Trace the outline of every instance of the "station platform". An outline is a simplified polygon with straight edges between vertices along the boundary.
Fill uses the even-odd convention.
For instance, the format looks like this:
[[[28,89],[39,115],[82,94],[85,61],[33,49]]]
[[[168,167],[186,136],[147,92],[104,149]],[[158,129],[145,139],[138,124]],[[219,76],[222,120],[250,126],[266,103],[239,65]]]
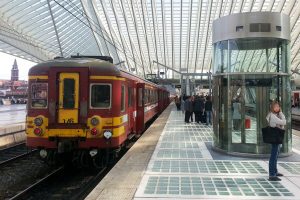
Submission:
[[[15,104],[16,105],[0,105],[0,149],[3,148],[20,143],[25,141],[25,131],[26,109],[26,105],[22,104],[23,105],[19,105]]]
[[[0,105],[0,128],[4,128],[7,126],[13,125],[16,124],[25,123],[26,115],[26,105],[24,104],[15,104],[13,105]]]
[[[284,176],[281,181],[277,182],[268,181],[268,158],[262,159],[235,157],[219,153],[212,150],[213,132],[211,126],[193,123],[187,124],[183,122],[184,116],[181,111],[176,111],[175,106],[171,104],[143,135],[86,198],[87,200],[120,199],[134,199],[139,200],[148,199],[227,199],[300,199],[300,137],[293,134],[293,153],[290,157],[279,158],[278,169]]]

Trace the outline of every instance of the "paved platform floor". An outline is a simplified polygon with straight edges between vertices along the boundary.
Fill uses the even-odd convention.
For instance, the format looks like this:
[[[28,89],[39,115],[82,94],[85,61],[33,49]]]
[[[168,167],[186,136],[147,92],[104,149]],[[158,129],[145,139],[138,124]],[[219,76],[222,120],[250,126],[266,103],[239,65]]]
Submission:
[[[26,105],[24,104],[17,104],[13,105],[0,105],[0,128],[4,128],[8,126],[21,123],[25,123],[26,117]]]
[[[195,123],[185,124],[183,121],[183,114],[178,111],[172,110],[167,122],[163,130],[153,154],[134,197],[135,200],[152,199],[236,199],[300,199],[300,155],[296,153],[289,157],[279,159],[278,170],[285,175],[280,182],[272,182],[268,181],[268,159],[253,159],[234,157],[219,154],[211,150],[211,146],[213,138],[212,126],[200,125]],[[297,136],[293,136],[294,148],[295,152],[300,152],[300,138]]]

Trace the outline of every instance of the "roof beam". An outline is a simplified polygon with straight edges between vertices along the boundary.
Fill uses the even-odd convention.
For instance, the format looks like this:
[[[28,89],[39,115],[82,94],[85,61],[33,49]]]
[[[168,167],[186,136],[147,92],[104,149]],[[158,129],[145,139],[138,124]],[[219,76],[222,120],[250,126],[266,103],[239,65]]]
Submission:
[[[290,0],[288,5],[286,7],[284,11],[283,12],[288,15],[290,16],[291,13],[293,9],[296,2],[296,0]]]
[[[104,14],[106,22],[107,22],[108,26],[109,33],[114,47],[115,47],[118,60],[117,62],[121,62],[120,57],[117,50],[116,45],[116,43],[113,36],[112,31],[112,26],[109,20],[108,19],[107,12],[103,4],[103,1],[101,0],[99,0]]]
[[[269,3],[269,4],[267,8],[267,10],[271,12],[273,8],[275,0],[271,0]]]
[[[165,24],[164,13],[164,9],[163,2],[164,4],[163,0],[161,0],[161,7],[162,23],[163,35],[163,39],[164,55],[164,62],[167,66],[166,55],[166,46],[165,31]]]
[[[206,29],[205,42],[205,46],[203,56],[202,63],[202,67],[201,72],[203,72],[205,57],[207,46],[208,41],[209,27],[211,18],[211,14],[212,8],[213,0],[210,0],[212,1],[208,1],[210,2],[209,11],[208,17],[208,21]]]
[[[136,16],[134,10],[133,2],[132,1],[134,0],[130,0],[131,6],[133,17],[135,28],[137,38],[139,49],[140,56],[142,64],[142,67],[144,78],[146,78],[145,68],[144,61],[143,57],[142,52],[140,41],[138,32]]]
[[[111,6],[112,12],[113,10],[114,17],[116,21],[118,31],[122,46],[124,55],[125,55],[125,57],[128,67],[130,67],[130,64],[126,53],[125,46],[123,39],[123,37],[121,33],[120,26],[120,24],[116,13],[114,4],[114,0],[110,0]]]
[[[189,57],[190,51],[190,41],[191,29],[191,25],[193,10],[193,5],[192,7],[193,1],[194,0],[190,0],[190,10],[189,14],[190,12],[189,20],[188,35],[188,39],[187,37],[188,41],[187,50],[187,55],[186,64],[187,72],[190,70],[188,70],[189,68],[189,61],[190,55]]]
[[[174,30],[173,25],[173,0],[171,0],[171,35],[172,51],[172,66],[174,70],[174,65],[175,67],[174,62],[174,32],[173,28]],[[173,76],[172,77],[173,79]]]
[[[194,72],[196,72],[197,64],[199,53],[199,43],[201,23],[202,9],[202,1],[198,2],[200,3],[200,7],[197,9],[200,9],[198,13],[198,30],[196,35],[197,39],[196,46],[196,55],[195,59]]]
[[[151,74],[153,73],[152,70],[152,65],[150,55],[149,45],[147,32],[147,28],[146,24],[145,15],[143,3],[143,0],[139,1],[141,2],[142,14],[143,20],[144,30],[144,34],[146,39],[146,43],[148,54],[150,68],[150,72]]]
[[[81,5],[83,9],[83,11],[85,14],[85,16],[87,16],[86,18],[89,24],[89,27],[93,35],[95,40],[100,54],[103,55],[103,54],[100,47],[99,42],[95,34],[95,31],[90,21],[90,18],[88,17],[87,11],[83,2],[82,1],[84,0],[80,0]],[[50,0],[46,0],[48,1]]]
[[[132,53],[133,59],[134,64],[135,62],[135,69],[137,72],[137,65],[134,51],[132,41],[129,30],[128,21],[125,11],[123,3],[123,1],[122,0],[120,1],[122,12],[123,12],[123,16],[125,21],[126,28],[129,40]]]
[[[181,0],[181,4],[180,15],[180,63],[179,66],[180,64],[179,68],[181,72],[182,65],[181,67],[181,62],[182,48],[182,7],[183,1]]]
[[[104,42],[105,47],[108,54],[112,56],[112,55],[108,47],[107,40],[105,37],[102,29],[103,29],[100,22],[99,17],[96,11],[95,6],[95,0],[92,0],[91,3],[92,10],[94,14],[94,15],[96,18],[97,25],[99,28],[101,36]],[[116,49],[115,50],[116,52]]]
[[[155,21],[154,18],[154,5],[153,0],[151,0],[151,6],[152,18],[152,22],[154,34],[154,38],[155,46],[154,44],[155,50],[156,59],[158,62],[158,51],[156,34],[155,22],[153,21]]]

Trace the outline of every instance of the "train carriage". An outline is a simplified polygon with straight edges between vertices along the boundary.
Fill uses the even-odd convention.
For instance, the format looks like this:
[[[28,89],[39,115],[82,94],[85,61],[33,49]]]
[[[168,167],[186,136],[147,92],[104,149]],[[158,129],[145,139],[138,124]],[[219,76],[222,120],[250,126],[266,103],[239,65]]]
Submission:
[[[64,153],[70,153],[81,160],[89,156],[94,158],[101,157],[108,152],[119,151],[122,146],[130,139],[139,136],[144,130],[146,122],[165,109],[169,102],[168,98],[169,94],[164,88],[129,73],[121,70],[114,66],[110,57],[88,57],[76,56],[76,57],[56,59],[39,64],[31,68],[29,72],[29,87],[28,110],[26,122],[27,146],[40,149],[40,155],[48,161],[53,163],[56,159],[57,155]]]

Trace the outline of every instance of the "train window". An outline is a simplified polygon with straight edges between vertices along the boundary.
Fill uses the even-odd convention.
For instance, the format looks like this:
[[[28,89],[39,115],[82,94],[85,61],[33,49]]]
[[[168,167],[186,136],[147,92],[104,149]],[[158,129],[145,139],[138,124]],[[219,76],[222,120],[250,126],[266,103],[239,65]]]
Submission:
[[[144,99],[144,104],[147,104],[148,102],[148,95],[149,97],[148,93],[148,89],[145,89],[144,92],[144,97],[145,101]]]
[[[72,79],[65,78],[64,81],[63,98],[63,108],[68,108],[70,109],[75,107],[75,81],[76,80]]]
[[[109,84],[92,84],[91,87],[91,107],[94,108],[99,108],[106,109],[111,107],[111,85]]]
[[[121,110],[122,112],[125,111],[125,87],[123,84],[121,87]]]
[[[143,89],[141,88],[139,88],[138,93],[139,97],[138,106],[141,107],[142,107],[143,103]]]
[[[132,88],[129,88],[128,86],[128,107],[131,107],[132,105],[132,90],[133,92]]]
[[[47,107],[48,95],[48,83],[33,83],[31,86],[31,107],[34,108],[45,108]]]

